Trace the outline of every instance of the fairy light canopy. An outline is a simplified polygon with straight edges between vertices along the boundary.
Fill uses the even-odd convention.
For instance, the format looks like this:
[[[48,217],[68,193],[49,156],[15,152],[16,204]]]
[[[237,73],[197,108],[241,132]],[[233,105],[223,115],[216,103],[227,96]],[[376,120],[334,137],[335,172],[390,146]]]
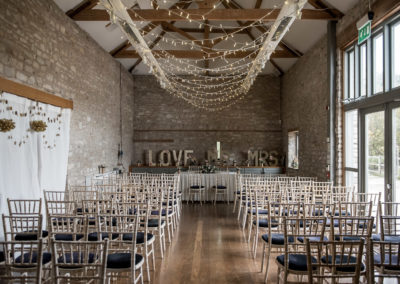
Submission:
[[[239,27],[230,25],[229,21],[220,23],[218,26],[207,20],[208,16],[216,12],[226,0],[212,2],[212,8],[204,9],[202,14],[192,13],[188,10],[178,9],[170,9],[165,11],[177,20],[184,20],[204,28],[208,33],[203,40],[188,36],[181,38],[174,33],[168,31],[168,27],[174,31],[174,26],[167,23],[162,23],[166,28],[161,40],[175,47],[190,47],[191,51],[197,52],[199,58],[180,58],[178,53],[171,50],[161,50],[157,53],[157,57],[153,54],[151,46],[155,32],[146,33],[142,26],[146,19],[139,14],[135,9],[131,9],[137,1],[125,0],[102,0],[101,3],[109,14],[112,23],[118,25],[134,49],[139,55],[163,88],[173,95],[181,98],[196,107],[211,111],[221,110],[237,102],[247,94],[255,79],[264,67],[280,41],[295,20],[301,17],[301,12],[307,0],[285,0],[281,7],[276,6],[252,21],[248,21]],[[236,39],[234,35],[256,26],[263,32],[249,41],[241,41]],[[217,67],[212,67],[208,64],[200,65],[205,61],[221,61]],[[274,14],[277,15],[276,20],[268,24],[264,23]],[[220,34],[209,36],[213,28],[221,30]],[[222,41],[226,42],[225,46],[216,48],[215,44]],[[153,8],[159,9],[158,5],[153,3]],[[189,76],[179,76],[183,72]],[[241,53],[240,59],[234,57]],[[149,29],[154,24],[150,23]]]

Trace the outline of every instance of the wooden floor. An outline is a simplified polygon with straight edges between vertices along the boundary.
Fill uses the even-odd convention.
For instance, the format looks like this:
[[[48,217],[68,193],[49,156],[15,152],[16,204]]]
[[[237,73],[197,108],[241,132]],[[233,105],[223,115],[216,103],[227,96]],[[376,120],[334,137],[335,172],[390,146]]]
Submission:
[[[232,213],[233,206],[224,204],[210,205],[184,204],[178,231],[171,244],[167,245],[167,252],[162,262],[157,251],[157,271],[152,273],[152,283],[263,283],[265,273],[260,273],[261,249],[261,243],[257,260],[253,260],[251,252],[236,218],[237,214]],[[270,283],[276,283],[276,267],[273,263],[270,272]]]

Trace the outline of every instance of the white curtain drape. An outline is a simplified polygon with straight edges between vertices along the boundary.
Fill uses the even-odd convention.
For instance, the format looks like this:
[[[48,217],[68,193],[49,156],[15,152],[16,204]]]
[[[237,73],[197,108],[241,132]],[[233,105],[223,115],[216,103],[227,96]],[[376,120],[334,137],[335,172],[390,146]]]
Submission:
[[[12,119],[15,123],[15,128],[8,132],[0,132],[0,214],[8,214],[7,198],[14,199],[36,199],[43,198],[43,190],[64,190],[66,182],[69,146],[69,135],[71,110],[40,103],[8,93],[3,93],[0,97],[3,101],[0,105],[0,118]],[[47,124],[47,129],[43,132],[34,132],[30,130],[30,120],[44,120]],[[1,225],[0,232],[0,240],[3,236],[3,229]],[[30,116],[30,112],[36,113],[34,117]],[[21,116],[20,113],[27,113],[27,116]],[[7,108],[12,107],[12,110],[7,110]],[[7,99],[7,105],[3,102]],[[42,116],[44,112],[47,116]],[[41,112],[40,116],[37,112]]]

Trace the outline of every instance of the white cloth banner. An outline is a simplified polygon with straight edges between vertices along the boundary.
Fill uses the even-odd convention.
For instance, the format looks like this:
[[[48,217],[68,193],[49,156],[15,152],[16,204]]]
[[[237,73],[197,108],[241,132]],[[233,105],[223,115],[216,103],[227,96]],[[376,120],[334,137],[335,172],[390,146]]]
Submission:
[[[0,103],[0,119],[12,119],[15,123],[15,128],[8,132],[0,132],[0,214],[8,214],[7,198],[14,199],[36,199],[43,198],[43,190],[65,190],[67,172],[69,145],[69,135],[71,110],[35,102],[31,100],[7,93],[3,93],[0,98],[4,103]],[[44,132],[35,132],[30,130],[30,120],[44,120],[48,126]],[[0,227],[0,239],[3,239],[3,226]],[[21,114],[27,113],[26,117],[19,114]],[[36,113],[33,117],[29,113]],[[7,110],[7,108],[12,107],[12,110]],[[3,101],[7,99],[7,105]],[[44,212],[42,207],[43,216],[45,216]]]

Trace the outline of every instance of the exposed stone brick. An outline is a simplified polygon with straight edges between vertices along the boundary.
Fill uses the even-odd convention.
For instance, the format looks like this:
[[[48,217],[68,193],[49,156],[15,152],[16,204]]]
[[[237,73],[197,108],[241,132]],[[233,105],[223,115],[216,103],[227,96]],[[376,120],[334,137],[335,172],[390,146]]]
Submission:
[[[128,166],[132,159],[133,97],[133,77],[122,67],[122,99],[120,95],[120,64],[116,61],[70,19],[58,7],[54,1],[34,0],[26,0],[14,1],[0,0],[0,76],[11,79],[74,101],[74,108],[71,119],[70,146],[68,173],[68,178],[71,183],[83,182],[83,175],[88,173],[87,168],[97,173],[97,165],[104,164],[108,170],[117,165],[117,152],[120,141],[120,99],[122,103],[122,122],[123,136],[124,166]]]
[[[153,76],[134,76],[134,92],[135,96],[134,109],[134,136],[136,140],[156,140],[173,139],[174,143],[149,143],[137,142],[134,146],[134,162],[138,161],[145,162],[144,152],[148,149],[153,150],[153,155],[165,149],[169,150],[190,149],[194,150],[196,158],[200,160],[205,160],[207,150],[212,150],[216,148],[216,141],[221,141],[222,150],[232,154],[232,158],[241,163],[247,159],[247,153],[248,149],[259,150],[272,150],[281,151],[280,99],[280,79],[273,76],[262,76],[258,77],[247,96],[237,104],[218,112],[210,112],[193,107],[184,101],[169,94],[159,86]],[[170,130],[168,129],[179,130],[170,132],[160,131],[149,131],[143,132],[143,130]],[[239,130],[255,131],[253,132],[244,132]],[[228,130],[234,131],[224,132]]]

